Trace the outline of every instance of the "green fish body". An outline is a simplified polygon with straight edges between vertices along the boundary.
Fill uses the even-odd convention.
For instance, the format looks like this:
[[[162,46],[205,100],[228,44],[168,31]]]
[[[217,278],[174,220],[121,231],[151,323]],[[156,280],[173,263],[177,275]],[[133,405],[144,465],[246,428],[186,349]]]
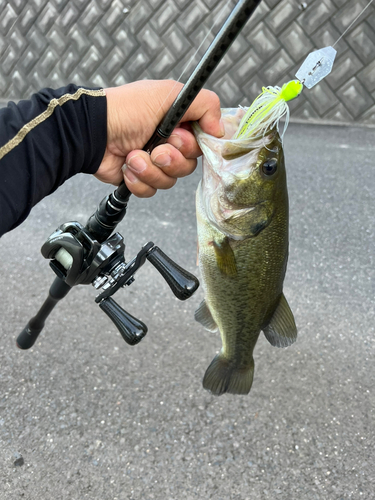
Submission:
[[[205,134],[195,126],[196,136],[204,155],[202,180],[198,187],[196,203],[200,268],[205,292],[205,298],[194,317],[210,331],[221,331],[222,349],[209,366],[204,377],[203,386],[217,396],[226,392],[234,394],[248,394],[252,385],[254,369],[253,350],[262,330],[272,346],[287,347],[296,340],[297,332],[292,312],[283,294],[283,285],[288,255],[288,198],[283,148],[278,132],[274,130],[265,136],[254,140],[243,140],[217,139]],[[230,137],[237,122],[228,109],[227,121],[223,119]]]

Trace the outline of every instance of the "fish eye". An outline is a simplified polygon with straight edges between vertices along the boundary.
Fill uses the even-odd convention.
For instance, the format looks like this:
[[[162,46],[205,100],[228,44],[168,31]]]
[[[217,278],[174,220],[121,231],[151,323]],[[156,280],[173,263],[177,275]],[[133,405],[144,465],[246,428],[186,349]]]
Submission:
[[[267,176],[272,176],[277,170],[277,161],[275,158],[271,158],[271,159],[265,161],[262,166],[262,172]]]

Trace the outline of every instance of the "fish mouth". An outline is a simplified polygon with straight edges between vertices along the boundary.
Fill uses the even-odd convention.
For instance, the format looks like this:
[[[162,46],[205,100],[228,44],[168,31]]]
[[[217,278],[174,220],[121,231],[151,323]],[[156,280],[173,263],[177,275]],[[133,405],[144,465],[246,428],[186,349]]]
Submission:
[[[237,219],[246,214],[254,210],[256,206],[252,206],[250,207],[244,208],[240,208],[224,209],[221,211],[222,217],[222,219],[226,222],[232,221]]]
[[[217,198],[216,202],[217,204],[213,211],[219,214],[219,218],[227,222],[235,220],[253,211],[257,207],[266,201],[262,199],[254,203],[240,204],[231,202],[225,195]]]
[[[262,200],[252,205],[244,207],[242,206],[236,206],[232,204],[221,203],[216,199],[217,206],[213,207],[211,206],[207,213],[208,218],[213,226],[230,238],[237,241],[244,240],[252,236],[249,234],[244,234],[243,229],[239,226],[235,223],[238,222],[245,216],[257,208],[257,207],[266,201]]]

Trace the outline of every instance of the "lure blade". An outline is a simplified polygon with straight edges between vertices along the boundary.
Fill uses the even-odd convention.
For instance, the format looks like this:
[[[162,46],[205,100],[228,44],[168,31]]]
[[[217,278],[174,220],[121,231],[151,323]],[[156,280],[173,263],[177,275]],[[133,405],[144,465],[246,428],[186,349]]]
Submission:
[[[332,68],[337,52],[333,47],[325,47],[309,54],[295,75],[298,80],[303,83],[306,88],[311,89],[331,72]]]

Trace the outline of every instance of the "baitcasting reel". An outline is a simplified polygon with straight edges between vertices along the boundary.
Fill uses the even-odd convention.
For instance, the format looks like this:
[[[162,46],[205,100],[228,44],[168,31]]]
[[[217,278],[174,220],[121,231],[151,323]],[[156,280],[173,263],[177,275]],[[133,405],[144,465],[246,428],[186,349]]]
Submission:
[[[101,243],[91,237],[86,228],[77,222],[67,222],[60,226],[48,239],[41,248],[42,255],[46,258],[51,260],[50,265],[57,277],[50,290],[49,296],[36,317],[31,319],[28,324],[18,337],[17,343],[20,348],[27,349],[33,345],[44,326],[45,319],[59,300],[64,297],[73,286],[83,284],[91,284],[101,292],[94,300],[113,322],[126,342],[131,345],[137,345],[147,333],[147,326],[122,308],[111,298],[120,288],[131,285],[134,281],[134,275],[147,260],[158,270],[168,284],[175,296],[181,300],[187,299],[195,292],[199,285],[198,279],[193,275],[182,268],[173,261],[152,242],[146,243],[134,258],[129,263],[125,262],[125,246],[123,237],[117,232]]]

